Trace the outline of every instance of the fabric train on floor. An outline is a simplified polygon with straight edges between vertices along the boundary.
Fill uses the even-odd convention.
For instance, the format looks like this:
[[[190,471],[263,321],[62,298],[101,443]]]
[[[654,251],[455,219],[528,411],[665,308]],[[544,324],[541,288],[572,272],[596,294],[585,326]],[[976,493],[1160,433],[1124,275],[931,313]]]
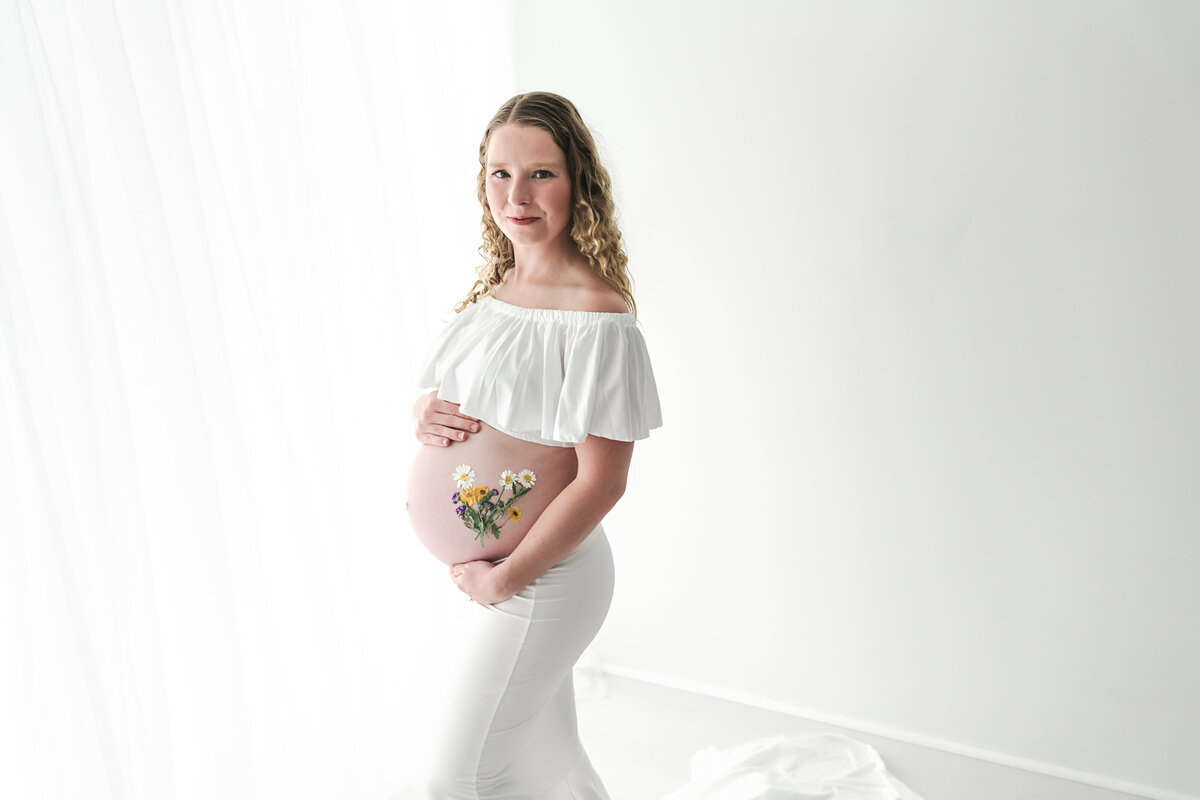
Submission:
[[[694,754],[692,760],[692,781],[660,800],[828,800],[922,800],[919,796],[889,773],[874,747],[831,732],[793,737],[777,736],[755,740],[722,750],[711,747]]]

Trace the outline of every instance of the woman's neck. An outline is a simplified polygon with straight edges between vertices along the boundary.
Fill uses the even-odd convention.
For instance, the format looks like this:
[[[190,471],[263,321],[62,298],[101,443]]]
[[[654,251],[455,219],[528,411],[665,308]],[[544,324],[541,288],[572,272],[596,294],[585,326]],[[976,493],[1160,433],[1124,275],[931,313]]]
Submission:
[[[538,285],[553,285],[562,283],[578,270],[588,271],[588,263],[570,239],[566,239],[535,246],[514,247],[514,277],[521,282]]]

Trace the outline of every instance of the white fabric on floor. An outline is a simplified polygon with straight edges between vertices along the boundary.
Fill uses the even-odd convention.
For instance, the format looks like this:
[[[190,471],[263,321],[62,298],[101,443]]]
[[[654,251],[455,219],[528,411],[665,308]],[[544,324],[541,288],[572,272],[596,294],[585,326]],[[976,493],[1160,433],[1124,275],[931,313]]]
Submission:
[[[833,732],[793,737],[778,736],[759,739],[722,750],[712,746],[694,754],[692,760],[692,781],[660,800],[822,800],[835,797],[839,800],[922,800],[919,796],[889,773],[873,747]]]

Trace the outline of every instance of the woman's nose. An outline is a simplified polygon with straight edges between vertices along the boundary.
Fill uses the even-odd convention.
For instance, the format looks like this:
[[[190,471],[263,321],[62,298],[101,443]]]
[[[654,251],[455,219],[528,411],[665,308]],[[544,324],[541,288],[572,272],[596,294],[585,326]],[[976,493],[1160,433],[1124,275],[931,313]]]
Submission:
[[[529,203],[529,184],[523,179],[518,177],[514,177],[510,184],[509,201],[512,205],[517,206],[523,205]]]

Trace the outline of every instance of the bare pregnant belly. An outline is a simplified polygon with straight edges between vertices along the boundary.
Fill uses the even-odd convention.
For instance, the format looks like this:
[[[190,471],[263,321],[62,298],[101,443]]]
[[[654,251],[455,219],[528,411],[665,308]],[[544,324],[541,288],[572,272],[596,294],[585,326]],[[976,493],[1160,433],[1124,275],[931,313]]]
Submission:
[[[418,449],[410,474],[408,488],[408,512],[414,532],[431,554],[446,565],[480,559],[492,561],[506,557],[513,551],[545,508],[576,477],[577,461],[575,449],[537,444],[514,438],[482,423],[480,432],[468,435],[466,440],[443,447],[423,445]],[[533,487],[512,504],[520,512],[518,520],[504,514],[497,538],[489,534],[483,537],[483,546],[461,519],[452,496],[460,490],[452,477],[459,465],[468,465],[475,471],[474,484],[501,491],[501,473],[531,469],[536,476]],[[505,491],[496,498],[505,501],[512,497],[512,491]]]

